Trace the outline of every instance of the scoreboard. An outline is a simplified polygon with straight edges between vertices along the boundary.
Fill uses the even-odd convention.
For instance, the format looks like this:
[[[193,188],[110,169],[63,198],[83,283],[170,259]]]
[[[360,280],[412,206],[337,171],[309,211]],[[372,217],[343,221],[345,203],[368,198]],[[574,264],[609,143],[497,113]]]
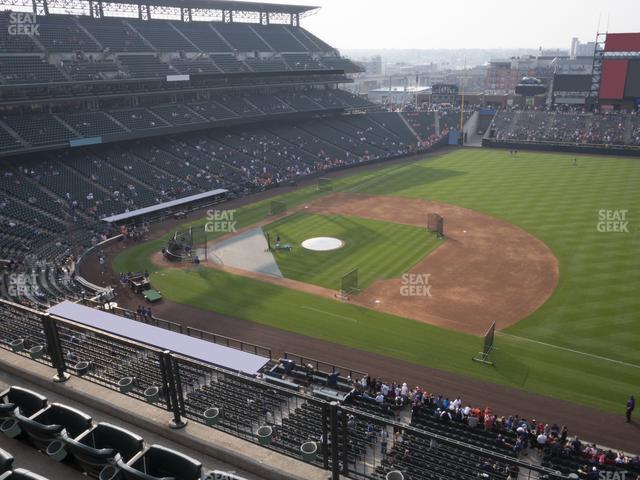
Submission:
[[[434,84],[432,87],[432,104],[439,104],[448,103],[452,105],[456,105],[457,101],[459,89],[457,85],[453,84]]]

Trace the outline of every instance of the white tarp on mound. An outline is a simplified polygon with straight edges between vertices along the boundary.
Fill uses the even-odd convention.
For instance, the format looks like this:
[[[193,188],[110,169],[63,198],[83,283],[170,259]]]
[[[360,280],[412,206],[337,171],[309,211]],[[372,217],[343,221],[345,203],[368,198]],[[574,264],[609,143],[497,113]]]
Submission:
[[[277,264],[273,255],[268,249],[268,245],[264,234],[261,228],[255,228],[241,233],[208,247],[208,260],[212,262],[221,263],[225,265],[249,271],[262,273],[282,278],[283,276]]]

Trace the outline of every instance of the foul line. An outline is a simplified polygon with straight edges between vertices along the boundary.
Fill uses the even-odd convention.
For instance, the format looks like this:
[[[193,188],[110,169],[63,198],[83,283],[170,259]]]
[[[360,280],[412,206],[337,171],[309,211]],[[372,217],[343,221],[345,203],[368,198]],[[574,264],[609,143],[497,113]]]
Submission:
[[[497,331],[496,334],[503,336],[509,337],[514,339],[521,340],[565,351],[585,356],[618,364],[634,368],[639,368],[640,370],[640,365],[633,364],[618,360],[613,359],[568,348],[535,340],[506,333]]]
[[[358,320],[353,318],[327,312],[323,310],[314,308],[312,307],[303,306],[299,308],[313,311],[327,315],[347,320],[358,324]]]

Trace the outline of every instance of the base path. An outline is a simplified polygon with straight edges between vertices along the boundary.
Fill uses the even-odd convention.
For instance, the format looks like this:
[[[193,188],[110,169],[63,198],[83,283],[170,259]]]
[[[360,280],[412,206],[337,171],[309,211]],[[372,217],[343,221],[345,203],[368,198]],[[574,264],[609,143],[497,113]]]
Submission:
[[[310,203],[306,211],[321,214],[355,216],[422,227],[426,227],[428,213],[437,213],[444,217],[445,242],[412,268],[407,277],[377,281],[359,294],[350,298],[352,303],[455,330],[482,336],[494,320],[499,329],[516,323],[540,307],[549,297],[557,286],[559,275],[559,264],[552,251],[542,242],[524,230],[500,219],[458,206],[407,197],[336,193]]]

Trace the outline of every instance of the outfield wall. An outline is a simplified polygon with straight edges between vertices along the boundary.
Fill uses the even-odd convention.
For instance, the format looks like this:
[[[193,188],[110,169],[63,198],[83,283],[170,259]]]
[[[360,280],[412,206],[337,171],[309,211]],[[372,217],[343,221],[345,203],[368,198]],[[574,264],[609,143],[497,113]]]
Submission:
[[[490,139],[482,139],[482,147],[508,149],[529,150],[559,152],[586,154],[625,156],[640,157],[640,148],[627,146],[611,146],[607,147],[596,145],[581,145],[565,143],[549,143],[537,142],[515,141],[498,141]]]

